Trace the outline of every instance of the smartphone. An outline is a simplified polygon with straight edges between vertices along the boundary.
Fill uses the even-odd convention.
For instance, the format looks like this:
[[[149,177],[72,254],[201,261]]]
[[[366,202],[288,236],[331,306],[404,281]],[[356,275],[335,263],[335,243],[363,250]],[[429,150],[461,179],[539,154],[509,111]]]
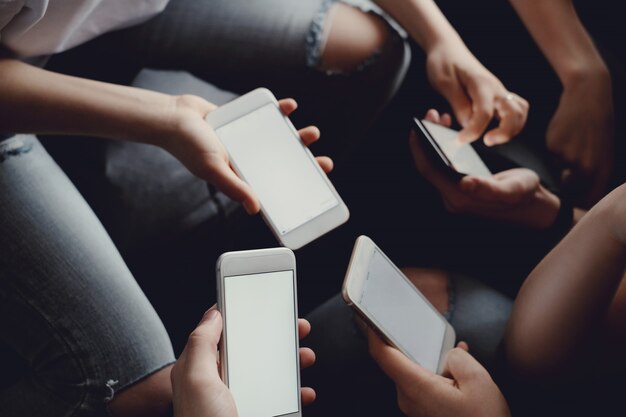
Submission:
[[[352,307],[357,314],[388,343],[397,348],[413,361],[434,372],[442,374],[445,354],[455,346],[455,330],[445,319],[369,237],[360,235],[356,240],[342,288],[342,295],[345,302]]]
[[[413,118],[413,129],[416,133],[421,143],[434,161],[449,175],[455,179],[459,179],[463,176],[468,175],[483,177],[490,177],[492,173],[473,147],[468,143],[461,143],[458,139],[459,132],[453,129],[425,120],[421,120],[417,118]]]
[[[220,347],[220,369],[223,380],[233,394],[239,417],[271,417],[280,416],[301,417],[299,349],[297,325],[296,276],[295,258],[293,252],[287,248],[263,249],[222,253],[217,262],[217,274],[218,308],[222,315],[224,324]]]
[[[311,153],[302,142],[297,131],[288,118],[281,113],[276,99],[270,91],[264,88],[259,88],[239,97],[210,113],[206,118],[227,150],[233,168],[240,177],[249,184],[260,200],[262,215],[281,245],[296,250],[347,221],[349,216],[349,211],[327,176],[319,166]]]

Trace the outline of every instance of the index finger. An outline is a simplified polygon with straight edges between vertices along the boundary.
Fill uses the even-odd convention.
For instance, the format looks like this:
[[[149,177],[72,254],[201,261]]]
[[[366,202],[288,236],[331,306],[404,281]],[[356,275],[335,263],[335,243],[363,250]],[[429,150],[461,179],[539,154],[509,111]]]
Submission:
[[[484,86],[478,86],[470,89],[469,95],[472,100],[472,113],[468,122],[459,133],[459,140],[465,143],[475,141],[484,132],[492,118],[494,113],[494,106],[492,94],[490,94],[490,89]]]
[[[208,377],[219,378],[218,370],[216,365],[218,360],[218,344],[221,337],[222,328],[223,324],[221,314],[214,306],[206,312],[198,325],[189,336],[187,343],[181,356],[184,360],[185,366],[188,372],[192,373],[196,372]]]

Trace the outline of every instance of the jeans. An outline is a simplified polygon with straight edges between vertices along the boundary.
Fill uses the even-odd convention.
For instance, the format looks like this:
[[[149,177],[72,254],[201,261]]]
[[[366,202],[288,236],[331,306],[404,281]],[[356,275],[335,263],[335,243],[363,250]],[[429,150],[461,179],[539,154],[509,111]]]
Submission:
[[[100,222],[76,189],[33,135],[19,135],[0,142],[0,209],[2,213],[0,222],[0,345],[16,356],[22,367],[19,377],[11,378],[11,372],[6,372],[0,392],[0,416],[106,415],[104,405],[115,393],[174,361],[174,354],[167,334],[156,313],[137,284]],[[16,362],[10,362],[4,365],[16,367]]]
[[[213,267],[229,236],[224,223],[237,222],[238,206],[220,193],[210,189],[162,149],[146,145],[89,138],[40,136],[41,143],[33,136],[18,135],[0,142],[0,253],[0,349],[3,367],[12,368],[0,386],[0,416],[107,415],[106,403],[118,392],[173,362],[202,311],[215,301]],[[299,111],[297,126],[315,122],[327,132],[328,149],[344,147],[391,98],[406,72],[409,53],[403,38],[395,32],[371,62],[351,74],[327,74],[311,66],[316,44],[306,40],[313,33],[314,21],[328,9],[325,0],[305,0],[294,3],[284,0],[245,1],[241,0],[172,0],[164,12],[142,25],[107,34],[48,60],[46,65],[51,71],[129,85],[142,67],[184,70],[237,93],[263,85],[272,89],[277,96],[295,96],[305,111]]]
[[[298,99],[299,107],[291,118],[297,127],[318,124],[324,136],[310,148],[314,154],[331,154],[338,166],[373,118],[393,96],[405,74],[410,55],[403,37],[393,29],[387,43],[367,64],[352,73],[327,73],[307,63],[311,48],[308,39],[319,16],[329,9],[326,0],[284,1],[213,0],[209,1],[172,0],[162,14],[139,26],[108,34],[50,59],[46,68],[57,72],[123,84],[134,83],[139,69],[182,70],[237,95],[257,86],[267,86],[278,98],[289,96]],[[162,149],[147,145],[89,138],[40,136],[41,142],[79,190],[103,224],[131,270],[164,322],[176,351],[180,352],[197,318],[215,298],[214,262],[222,251],[277,245],[264,224],[253,233],[239,225],[249,221],[240,206],[189,173],[184,166]],[[319,304],[336,291],[337,277],[331,291],[311,297],[300,306]],[[165,84],[147,87],[177,94],[197,92],[171,89]],[[263,241],[241,242],[253,234],[267,234]],[[360,1],[360,7],[374,7],[368,2]],[[178,278],[178,286],[171,285],[173,275]],[[222,105],[220,100],[207,96],[209,100]],[[233,227],[242,238],[234,239]],[[302,291],[309,291],[304,283]]]

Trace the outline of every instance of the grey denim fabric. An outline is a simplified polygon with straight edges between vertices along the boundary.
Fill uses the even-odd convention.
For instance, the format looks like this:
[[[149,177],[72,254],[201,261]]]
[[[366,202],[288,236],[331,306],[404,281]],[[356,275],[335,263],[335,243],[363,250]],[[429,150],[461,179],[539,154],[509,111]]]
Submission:
[[[191,256],[177,239],[182,233],[210,224],[201,234],[212,242],[225,234],[216,232],[216,207],[236,207],[222,194],[209,191],[204,182],[190,174],[178,161],[161,149],[147,145],[88,138],[40,138],[46,149],[32,136],[18,136],[2,141],[0,180],[0,352],[8,351],[24,363],[19,374],[0,383],[0,416],[106,415],[105,403],[117,392],[174,361],[171,332],[188,333],[189,322],[180,323],[179,313],[187,306],[175,305],[176,312],[159,310],[159,316],[138,285],[165,282],[168,302],[176,304],[174,294],[190,292],[208,306],[212,302],[209,283],[211,248],[202,245],[204,258],[185,269],[161,268],[162,263],[176,256],[183,265]],[[252,2],[248,0],[171,0],[164,13],[139,26],[111,33],[46,61],[47,69],[105,81],[129,84],[142,68],[185,71],[237,94],[259,86],[271,87],[277,97],[296,96],[301,104],[296,116],[309,123],[327,119],[324,142],[336,146],[349,132],[366,128],[371,118],[392,98],[406,73],[410,52],[400,36],[392,36],[375,63],[359,73],[329,76],[306,66],[306,38],[324,0],[265,0]],[[139,258],[134,278],[123,259]],[[183,280],[199,280],[201,290],[195,290]],[[176,289],[169,284],[173,273],[190,276],[177,277]],[[166,255],[154,257],[155,246]]]
[[[27,369],[10,385],[0,390],[0,416],[106,415],[105,403],[118,391],[174,361],[174,355],[166,332],[157,315],[139,287],[101,224],[76,189],[34,136],[19,135],[0,143],[0,213],[0,344],[11,349],[22,358]]]

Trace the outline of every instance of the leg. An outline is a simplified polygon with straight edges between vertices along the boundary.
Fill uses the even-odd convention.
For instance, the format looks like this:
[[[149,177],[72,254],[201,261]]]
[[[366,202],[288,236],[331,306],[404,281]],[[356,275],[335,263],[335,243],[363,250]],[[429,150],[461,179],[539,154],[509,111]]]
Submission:
[[[347,146],[346,136],[357,135],[352,130],[364,128],[393,96],[404,76],[410,55],[405,43],[369,2],[363,7],[369,7],[370,14],[330,0],[305,0],[295,3],[282,0],[266,0],[255,2],[236,0],[201,1],[173,0],[161,15],[145,24],[112,36],[123,37],[126,45],[147,66],[163,69],[182,69],[219,86],[238,93],[243,93],[260,85],[270,88],[278,97],[291,96],[300,101],[301,109],[294,116],[297,125],[318,124],[325,133],[325,144],[315,146],[334,155]]]
[[[0,224],[0,318],[0,345],[21,358],[26,369],[0,390],[0,415],[107,415],[107,402],[115,416],[146,415],[164,415],[171,399],[167,367],[174,361],[171,345],[161,322],[135,281],[98,220],[73,186],[34,137],[21,135],[0,143],[0,208],[3,214]],[[145,402],[141,395],[148,394],[156,396]]]
[[[333,2],[310,0],[291,2],[284,0],[265,0],[257,2],[238,0],[193,1],[172,0],[163,14],[141,26],[109,34],[52,59],[48,69],[113,82],[128,83],[139,67],[148,66],[164,69],[183,69],[224,88],[240,92],[262,85],[270,87],[277,96],[293,96],[300,102],[300,109],[295,114],[295,125],[318,124],[324,133],[324,140],[314,145],[313,153],[348,154],[346,147],[366,129],[368,121],[390,100],[403,77],[409,57],[404,41],[380,16],[337,4],[327,19],[327,13]],[[169,290],[156,287],[178,271],[179,263],[188,273],[189,289],[206,282],[204,270],[211,268],[210,261],[200,249],[224,240],[214,208],[221,206],[232,207],[222,194],[210,195],[203,182],[186,173],[184,168],[163,151],[140,145],[93,140],[52,138],[44,141],[45,145],[74,182],[102,221],[133,272],[153,303],[166,305],[167,313],[157,305],[177,348],[184,346],[185,337],[175,337],[173,331],[185,336],[195,323],[201,308],[188,315],[186,325],[180,327],[181,303],[170,302]],[[322,45],[307,41],[318,23],[322,34],[327,28],[330,39],[324,52],[333,51],[338,28],[357,22],[363,27],[361,31],[354,29],[344,35],[353,43],[343,43],[350,47],[359,42],[361,32],[369,33],[375,42],[368,42],[352,60],[354,71],[329,73],[315,63],[309,64],[306,57]],[[164,254],[158,262],[169,262],[165,267],[153,268],[155,247]],[[181,295],[187,299],[190,294],[211,294],[212,288],[195,290]],[[319,298],[315,304],[329,297],[340,283],[338,278],[330,291]],[[169,294],[161,304],[156,300],[163,293]],[[365,66],[360,58],[373,57]],[[120,61],[130,62],[125,69]]]
[[[323,42],[319,66],[323,71],[333,71],[350,72],[354,71],[367,60],[381,50],[390,35],[390,30],[383,20],[372,14],[365,13],[355,8],[342,3],[337,3],[329,10],[324,26]]]

